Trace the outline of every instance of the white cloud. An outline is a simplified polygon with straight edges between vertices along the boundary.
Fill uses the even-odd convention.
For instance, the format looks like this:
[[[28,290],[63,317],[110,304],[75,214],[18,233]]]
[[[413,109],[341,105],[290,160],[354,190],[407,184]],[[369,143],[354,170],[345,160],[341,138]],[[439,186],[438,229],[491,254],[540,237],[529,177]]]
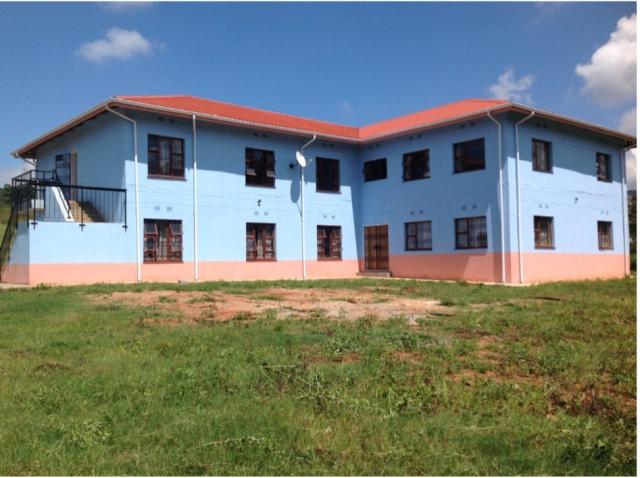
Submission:
[[[113,59],[124,60],[129,59],[136,55],[141,55],[150,54],[153,49],[152,43],[135,30],[128,30],[112,27],[106,34],[105,38],[100,39],[83,44],[76,52],[77,55],[91,62],[98,63],[102,63],[108,60]]]
[[[637,190],[637,149],[633,149],[628,151],[625,156],[626,162],[626,167],[627,185],[628,189],[633,190]]]
[[[611,106],[632,101],[636,96],[636,13],[628,17],[623,17],[618,20],[616,29],[610,36],[608,42],[598,48],[593,54],[590,61],[585,64],[578,64],[575,70],[576,74],[584,80],[585,84],[582,91],[602,106]]]
[[[352,116],[356,113],[353,107],[349,101],[344,101],[338,104],[338,109],[341,114],[347,116]]]
[[[637,116],[637,112],[636,107],[622,114],[618,124],[617,129],[624,132],[629,134],[636,135],[636,127],[637,125],[636,120]]]
[[[498,78],[497,82],[493,84],[489,87],[489,91],[497,98],[504,99],[526,103],[532,103],[532,99],[530,89],[535,81],[535,77],[531,73],[516,79],[514,71],[512,67],[507,67],[504,72]]]
[[[100,6],[103,10],[116,13],[133,13],[151,8],[152,2],[141,1],[137,2],[131,1],[126,2],[104,2],[100,3]]]

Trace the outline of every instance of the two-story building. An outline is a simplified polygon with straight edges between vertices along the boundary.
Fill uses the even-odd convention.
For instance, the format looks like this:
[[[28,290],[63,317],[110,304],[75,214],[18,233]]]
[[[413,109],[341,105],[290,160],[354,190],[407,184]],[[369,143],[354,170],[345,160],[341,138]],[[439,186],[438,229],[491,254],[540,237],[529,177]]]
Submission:
[[[0,247],[0,279],[7,282],[68,284],[97,282],[178,281],[230,279],[339,278],[370,274],[403,277],[517,283],[624,276],[629,270],[624,151],[637,143],[635,137],[589,123],[504,100],[465,100],[359,128],[308,119],[187,96],[138,96],[111,98],[14,151],[13,155],[35,164],[35,170],[15,178],[11,220]]]

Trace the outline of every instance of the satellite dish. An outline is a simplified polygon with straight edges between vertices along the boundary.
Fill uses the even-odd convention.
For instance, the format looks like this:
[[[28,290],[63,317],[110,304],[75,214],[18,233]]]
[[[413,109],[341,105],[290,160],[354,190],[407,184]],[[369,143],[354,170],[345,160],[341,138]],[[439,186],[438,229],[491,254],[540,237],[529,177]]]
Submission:
[[[303,168],[307,165],[307,161],[305,157],[300,151],[296,151],[296,159],[299,165]]]

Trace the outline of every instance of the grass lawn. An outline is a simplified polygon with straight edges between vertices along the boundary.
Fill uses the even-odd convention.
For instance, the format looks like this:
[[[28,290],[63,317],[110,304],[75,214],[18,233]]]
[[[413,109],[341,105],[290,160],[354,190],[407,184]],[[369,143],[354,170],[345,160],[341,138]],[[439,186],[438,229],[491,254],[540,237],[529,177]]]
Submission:
[[[635,279],[609,281],[553,284],[524,288],[429,282],[369,280],[256,283],[151,284],[0,290],[0,475],[140,475],[263,474],[532,475],[636,475],[636,344]],[[337,294],[371,294],[380,305],[399,300],[430,299],[441,304],[416,318],[329,317],[321,305],[300,317],[294,308],[287,316],[277,313],[280,297],[269,289],[311,288]],[[215,304],[219,293],[262,298],[274,305],[262,313],[238,314],[227,320],[215,320]],[[196,321],[171,304],[202,304],[210,301],[213,314]],[[125,292],[139,293],[146,301],[122,300]]]

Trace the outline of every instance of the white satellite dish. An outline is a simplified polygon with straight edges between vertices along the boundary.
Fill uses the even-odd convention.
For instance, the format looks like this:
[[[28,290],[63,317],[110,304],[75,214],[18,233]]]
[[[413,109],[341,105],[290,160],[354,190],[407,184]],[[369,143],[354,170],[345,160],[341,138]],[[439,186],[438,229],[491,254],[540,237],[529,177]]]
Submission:
[[[296,159],[299,165],[303,168],[307,165],[307,161],[305,157],[300,151],[296,151]]]

